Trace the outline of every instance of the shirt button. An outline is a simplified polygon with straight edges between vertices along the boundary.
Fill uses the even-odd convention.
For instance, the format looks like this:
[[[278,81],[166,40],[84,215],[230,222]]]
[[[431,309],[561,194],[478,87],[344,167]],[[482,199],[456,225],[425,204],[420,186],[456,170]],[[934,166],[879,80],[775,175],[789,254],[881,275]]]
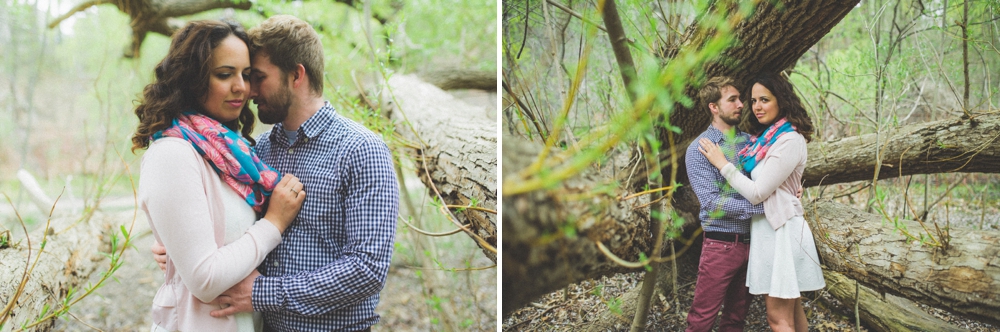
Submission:
[[[309,139],[308,137],[304,138],[303,141],[304,143],[308,143]]]
[[[279,267],[279,264],[276,260],[273,264],[273,266],[277,267],[278,265]]]
[[[293,154],[294,150],[295,149],[289,149],[288,152],[288,154]]]

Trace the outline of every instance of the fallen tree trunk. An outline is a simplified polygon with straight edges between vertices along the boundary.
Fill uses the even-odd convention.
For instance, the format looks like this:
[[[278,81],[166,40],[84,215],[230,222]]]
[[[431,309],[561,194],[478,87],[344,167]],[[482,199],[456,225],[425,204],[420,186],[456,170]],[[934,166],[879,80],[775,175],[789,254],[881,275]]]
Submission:
[[[422,74],[419,76],[427,82],[436,86],[443,90],[464,89],[475,89],[493,91],[497,91],[497,76],[495,71],[464,70],[462,69],[452,69],[448,70],[442,70],[430,71]]]
[[[30,251],[27,240],[19,240],[9,247],[0,248],[0,302],[8,306],[12,298],[17,297],[16,302],[8,313],[6,322],[0,331],[6,331],[35,323],[46,311],[50,313],[59,309],[70,292],[74,292],[71,296],[79,296],[91,275],[108,262],[105,254],[110,253],[111,235],[119,232],[109,217],[99,214],[88,220],[79,221],[75,218],[64,218],[53,220],[48,229],[40,228],[32,232]],[[51,319],[36,326],[34,330],[48,330],[55,321]],[[48,233],[43,250],[39,253],[42,235]],[[24,288],[19,294],[17,290],[24,280]],[[25,278],[26,266],[32,270]]]
[[[474,206],[475,208],[451,209],[460,224],[465,225],[486,256],[496,262],[497,156],[497,125],[495,120],[491,121],[484,109],[474,107],[454,98],[442,90],[411,75],[395,75],[387,81],[392,95],[386,95],[390,104],[388,116],[396,125],[395,131],[406,141],[407,151],[414,161],[419,177],[429,189],[429,194],[436,199],[439,192],[443,204],[458,206]]]
[[[864,285],[860,285],[854,280],[850,279],[839,273],[827,270],[823,272],[827,283],[826,290],[846,306],[853,309],[858,301],[860,319],[870,328],[876,331],[896,332],[917,331],[959,332],[964,330],[928,314],[915,305],[912,301],[889,294],[881,294]]]
[[[626,202],[608,193],[595,190],[599,183],[589,178],[575,178],[563,182],[556,188],[504,197],[503,276],[503,288],[502,313],[506,316],[538,297],[566,286],[571,283],[613,273],[633,271],[610,260],[599,249],[595,243],[601,242],[615,255],[629,261],[636,261],[641,252],[651,252],[654,242],[650,227],[647,208],[636,208],[648,203],[648,195]],[[513,178],[517,171],[527,166],[538,153],[540,146],[505,136],[503,143],[504,178]],[[591,199],[579,199],[582,195]]]
[[[896,226],[877,215],[865,213],[844,205],[828,201],[819,201],[805,205],[806,217],[815,236],[820,256],[826,269],[840,273],[880,292],[896,294],[911,300],[994,323],[1000,323],[1000,232],[988,230],[951,229],[945,240],[935,233],[931,235],[950,244],[948,248],[932,247],[904,235],[896,227],[915,233],[924,233],[923,229],[916,221],[902,220]]]
[[[992,113],[969,119],[952,119],[923,123],[902,127],[891,133],[884,133],[878,138],[875,133],[844,138],[836,141],[810,143],[808,163],[803,176],[806,186],[849,182],[861,180],[872,180],[877,167],[877,161],[882,160],[878,173],[880,179],[915,174],[928,174],[950,172],[979,172],[996,173],[1000,171],[1000,114]]]

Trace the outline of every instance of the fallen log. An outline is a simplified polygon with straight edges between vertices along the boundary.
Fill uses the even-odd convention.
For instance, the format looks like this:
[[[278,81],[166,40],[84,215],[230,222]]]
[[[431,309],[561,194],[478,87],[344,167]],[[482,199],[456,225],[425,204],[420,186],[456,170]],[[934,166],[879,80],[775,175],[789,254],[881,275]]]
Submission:
[[[946,240],[933,233],[937,240],[950,242],[949,248],[929,246],[903,234],[902,229],[912,234],[925,232],[916,221],[900,220],[897,226],[879,216],[862,212],[847,206],[829,201],[817,201],[805,205],[805,217],[814,233],[819,253],[826,270],[840,273],[865,285],[880,293],[890,293],[918,302],[995,324],[1000,322],[1000,232],[990,230],[950,229]]]
[[[926,313],[909,300],[889,294],[881,294],[866,286],[860,285],[854,280],[850,279],[839,273],[825,270],[824,274],[827,284],[826,290],[846,306],[853,309],[857,301],[860,318],[865,325],[875,331],[890,331],[894,332],[919,331],[958,332],[964,330]]]
[[[493,91],[497,91],[497,76],[495,71],[464,70],[462,69],[449,69],[441,70],[429,71],[420,75],[425,81],[438,87],[443,90],[464,89],[475,89]]]
[[[112,216],[98,213],[91,218],[83,220],[76,218],[61,218],[52,221],[49,227],[41,227],[31,232],[30,247],[26,239],[15,240],[7,247],[0,247],[0,302],[11,309],[0,320],[7,319],[0,331],[9,331],[33,324],[40,318],[61,308],[64,299],[68,297],[79,297],[85,290],[85,285],[92,274],[109,264],[107,255],[112,255],[112,236],[118,236],[117,246],[123,245],[118,227]],[[30,329],[44,332],[53,326],[54,319],[49,318]]]
[[[809,143],[809,159],[803,177],[806,186],[872,180],[877,168],[879,179],[915,174],[928,174],[952,172],[977,172],[996,173],[1000,171],[1000,114],[992,113],[969,119],[949,119],[905,126],[879,136],[874,133],[844,138],[834,141]]]
[[[437,199],[439,194],[443,204],[451,206],[458,223],[463,224],[488,258],[496,262],[497,233],[496,229],[497,189],[497,122],[489,117],[484,108],[478,108],[456,99],[439,88],[411,75],[395,75],[387,81],[389,92],[383,95],[387,100],[388,118],[395,123],[395,131],[405,141],[405,150],[414,161],[419,177],[427,187],[431,197]],[[454,208],[462,205],[469,208]]]

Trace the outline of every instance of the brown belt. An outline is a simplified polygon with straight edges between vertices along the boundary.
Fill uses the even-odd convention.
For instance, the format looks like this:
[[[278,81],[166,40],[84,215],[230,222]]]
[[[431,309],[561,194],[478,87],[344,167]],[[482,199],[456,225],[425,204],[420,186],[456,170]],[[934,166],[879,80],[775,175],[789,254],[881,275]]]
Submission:
[[[705,237],[709,239],[728,242],[738,242],[746,244],[749,244],[751,240],[749,234],[726,233],[722,232],[705,232]]]

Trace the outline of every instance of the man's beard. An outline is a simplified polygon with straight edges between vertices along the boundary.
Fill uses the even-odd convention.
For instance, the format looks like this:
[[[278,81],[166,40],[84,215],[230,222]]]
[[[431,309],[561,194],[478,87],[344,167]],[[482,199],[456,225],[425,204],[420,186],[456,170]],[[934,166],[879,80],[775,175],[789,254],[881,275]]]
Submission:
[[[292,99],[292,94],[287,82],[283,82],[282,86],[278,92],[266,98],[256,97],[254,101],[258,108],[258,116],[261,122],[267,124],[275,124],[284,121],[288,114]]]
[[[740,122],[740,117],[736,116],[732,113],[730,113],[729,116],[721,115],[720,113],[720,119],[725,123],[728,125],[733,126],[737,126]]]

